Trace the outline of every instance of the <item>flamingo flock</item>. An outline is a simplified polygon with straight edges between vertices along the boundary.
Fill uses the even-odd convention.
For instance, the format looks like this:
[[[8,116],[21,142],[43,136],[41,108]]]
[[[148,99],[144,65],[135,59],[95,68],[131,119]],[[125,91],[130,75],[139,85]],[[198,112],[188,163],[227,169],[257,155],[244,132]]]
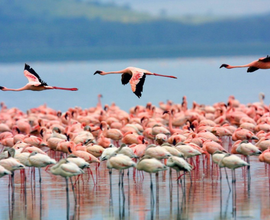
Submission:
[[[245,105],[239,103],[234,97],[230,95],[227,106],[224,102],[215,103],[212,107],[194,102],[192,109],[187,109],[184,104],[175,104],[171,102],[164,105],[155,106],[149,103],[145,106],[135,106],[127,113],[114,104],[102,106],[100,102],[96,106],[88,109],[72,108],[63,113],[52,109],[44,105],[30,109],[25,113],[16,108],[9,109],[1,102],[0,120],[0,142],[3,147],[0,157],[0,176],[11,175],[18,169],[38,168],[39,170],[44,167],[52,174],[70,178],[77,175],[85,175],[87,169],[94,178],[89,164],[96,164],[94,169],[99,169],[99,163],[107,163],[107,167],[110,171],[114,169],[119,170],[119,184],[123,182],[120,177],[125,169],[130,168],[146,172],[151,174],[170,169],[176,170],[178,179],[182,178],[179,171],[191,172],[201,166],[200,159],[206,164],[215,163],[221,168],[227,168],[232,170],[233,182],[237,181],[233,170],[246,165],[249,171],[251,166],[249,156],[259,156],[259,161],[269,163],[268,155],[270,143],[270,113],[269,107],[262,102]],[[224,139],[229,140],[230,144],[226,148],[221,144]]]

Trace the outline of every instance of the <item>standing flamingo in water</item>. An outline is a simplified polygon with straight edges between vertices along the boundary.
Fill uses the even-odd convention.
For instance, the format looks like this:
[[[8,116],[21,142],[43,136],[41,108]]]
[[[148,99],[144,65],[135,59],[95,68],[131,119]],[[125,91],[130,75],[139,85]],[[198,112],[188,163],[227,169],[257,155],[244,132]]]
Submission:
[[[239,68],[248,67],[247,72],[253,72],[259,69],[269,69],[270,67],[270,56],[267,55],[267,57],[259,58],[259,59],[252,62],[248,64],[244,65],[234,66],[226,64],[222,64],[220,67],[220,68],[224,67],[228,69],[237,68]]]
[[[25,64],[24,74],[26,78],[27,78],[29,82],[24,86],[20,88],[16,89],[12,89],[1,86],[0,85],[0,90],[5,91],[21,91],[25,90],[40,91],[50,89],[58,89],[65,90],[76,91],[79,89],[75,88],[65,88],[52,86],[48,86],[46,82],[43,81],[40,77],[35,71],[35,70],[31,68],[28,64]]]
[[[146,75],[150,75],[166,77],[178,79],[174,76],[164,75],[159,74],[150,72],[150,71],[139,68],[133,67],[128,67],[122,70],[118,71],[116,71],[106,72],[98,70],[94,73],[94,75],[97,74],[103,75],[112,74],[122,74],[122,76],[121,80],[123,85],[125,85],[128,83],[130,83],[132,91],[134,92],[136,96],[140,98],[142,94],[144,82],[146,77]]]

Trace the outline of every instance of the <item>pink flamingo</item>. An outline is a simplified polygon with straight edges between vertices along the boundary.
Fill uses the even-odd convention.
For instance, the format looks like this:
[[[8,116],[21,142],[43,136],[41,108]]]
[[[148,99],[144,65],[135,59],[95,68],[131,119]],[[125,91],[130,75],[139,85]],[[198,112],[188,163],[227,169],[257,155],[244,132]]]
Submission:
[[[144,156],[137,164],[136,166],[137,170],[142,170],[149,173],[150,175],[150,182],[151,180],[150,186],[151,190],[153,189],[152,174],[153,173],[158,173],[156,172],[167,170],[167,167],[165,165],[155,158],[151,158],[148,156]]]
[[[50,168],[51,173],[55,175],[59,175],[65,178],[66,182],[66,186],[67,204],[68,209],[69,207],[69,194],[68,183],[68,179],[69,177],[72,185],[72,189],[74,194],[75,203],[76,205],[77,201],[76,195],[74,190],[74,186],[73,186],[71,177],[74,176],[81,175],[79,174],[84,174],[84,171],[75,164],[76,163],[70,162],[66,159],[61,159],[59,162]]]
[[[94,73],[94,75],[97,74],[103,75],[112,74],[122,74],[122,78],[121,80],[123,85],[125,85],[128,83],[130,83],[132,91],[133,91],[138,98],[140,98],[142,94],[144,82],[146,77],[146,75],[150,75],[166,77],[173,78],[177,79],[177,77],[173,76],[164,75],[153,73],[143,69],[134,67],[128,67],[122,70],[118,71],[116,71],[106,72],[98,70]]]
[[[35,71],[35,70],[31,68],[28,64],[25,64],[24,74],[26,78],[27,78],[29,82],[24,86],[20,88],[16,89],[6,88],[7,87],[0,86],[0,90],[5,91],[21,91],[26,90],[39,91],[51,89],[58,89],[65,90],[76,91],[79,89],[75,88],[65,88],[52,86],[48,86],[46,82],[43,81],[40,77]]]
[[[219,67],[221,68],[224,67],[228,69],[237,68],[239,68],[248,67],[247,72],[253,72],[259,69],[269,69],[270,67],[270,58],[267,54],[267,57],[259,58],[259,59],[252,62],[248,64],[244,65],[232,66],[233,65],[223,64]]]
[[[122,139],[123,135],[121,131],[118,129],[108,129],[108,125],[107,122],[103,121],[102,121],[100,125],[100,129],[103,129],[104,128],[103,132],[104,136],[111,139],[115,141],[120,141],[118,140]]]

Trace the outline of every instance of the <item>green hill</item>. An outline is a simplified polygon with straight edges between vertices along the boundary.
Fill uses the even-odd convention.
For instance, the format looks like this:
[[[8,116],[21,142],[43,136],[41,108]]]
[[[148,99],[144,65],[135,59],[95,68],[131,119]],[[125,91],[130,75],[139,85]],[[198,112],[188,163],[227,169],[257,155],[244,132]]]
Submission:
[[[120,7],[110,4],[101,4],[96,1],[54,0],[0,0],[0,62],[34,60],[63,60],[86,59],[105,59],[157,57],[192,56],[205,56],[238,54],[259,54],[266,55],[270,49],[269,38],[270,32],[269,28],[270,15],[258,16],[243,18],[231,18],[226,20],[215,18],[189,18],[165,19],[131,11],[128,7]]]

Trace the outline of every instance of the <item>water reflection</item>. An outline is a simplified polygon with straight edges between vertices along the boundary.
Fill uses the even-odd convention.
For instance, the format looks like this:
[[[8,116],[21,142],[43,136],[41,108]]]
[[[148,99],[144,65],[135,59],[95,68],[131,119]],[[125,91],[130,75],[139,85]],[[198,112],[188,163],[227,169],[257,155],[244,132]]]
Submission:
[[[0,208],[1,214],[0,219],[98,219],[211,219],[233,219],[244,218],[267,219],[270,214],[269,206],[270,202],[269,195],[270,190],[269,175],[270,169],[257,161],[256,158],[250,158],[251,166],[250,172],[251,178],[247,178],[247,170],[242,169],[236,170],[237,183],[232,182],[232,175],[228,173],[229,186],[226,177],[226,170],[211,165],[203,164],[201,159],[198,171],[194,170],[189,174],[184,175],[178,180],[176,172],[165,171],[153,176],[153,187],[150,189],[150,175],[131,170],[127,176],[127,171],[121,176],[119,185],[119,171],[112,170],[111,181],[105,164],[101,164],[97,171],[93,172],[96,184],[94,184],[90,175],[86,175],[68,182],[68,190],[64,178],[55,176],[43,170],[41,171],[43,181],[39,182],[39,175],[29,168],[25,169],[25,177],[21,176],[19,172],[15,172],[13,186],[7,176],[0,179],[0,188],[2,199]]]

